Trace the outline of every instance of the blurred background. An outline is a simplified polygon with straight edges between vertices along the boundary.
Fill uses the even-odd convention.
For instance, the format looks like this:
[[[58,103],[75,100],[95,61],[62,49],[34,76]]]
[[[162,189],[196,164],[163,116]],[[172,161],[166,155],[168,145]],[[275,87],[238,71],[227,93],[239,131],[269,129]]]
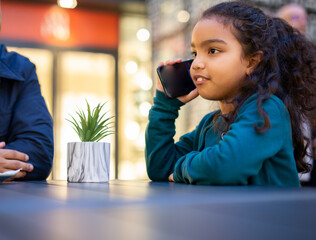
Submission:
[[[85,108],[85,98],[93,106],[108,101],[106,108],[110,115],[115,115],[115,125],[117,133],[103,140],[111,142],[111,178],[128,179],[146,179],[144,152],[144,134],[147,123],[147,116],[153,99],[156,79],[155,70],[160,61],[177,58],[187,59],[191,58],[190,49],[191,32],[202,11],[209,7],[222,1],[216,0],[75,0],[2,0],[2,29],[0,35],[0,41],[8,46],[8,50],[18,52],[27,57],[36,65],[43,96],[54,119],[55,151],[54,164],[50,179],[65,180],[67,169],[67,142],[80,141],[66,119],[79,108]],[[176,138],[188,131],[193,129],[204,115],[218,107],[216,103],[197,98],[182,108],[179,118],[176,122],[177,132]],[[272,16],[278,8],[287,3],[294,2],[304,6],[308,14],[307,37],[316,44],[316,0],[250,0]]]

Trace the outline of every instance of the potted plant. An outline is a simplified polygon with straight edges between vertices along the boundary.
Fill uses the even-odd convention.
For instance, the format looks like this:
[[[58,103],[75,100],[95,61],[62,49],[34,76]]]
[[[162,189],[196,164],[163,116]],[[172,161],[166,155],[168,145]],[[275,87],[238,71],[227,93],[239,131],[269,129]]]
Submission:
[[[106,182],[109,180],[110,162],[110,143],[106,142],[99,142],[100,140],[109,135],[114,133],[113,129],[114,127],[112,120],[113,116],[105,117],[107,113],[101,114],[101,111],[105,103],[101,105],[99,104],[91,111],[90,106],[86,99],[87,113],[79,109],[76,113],[79,120],[70,115],[71,120],[65,119],[70,122],[82,142],[69,142],[67,146],[67,182]]]

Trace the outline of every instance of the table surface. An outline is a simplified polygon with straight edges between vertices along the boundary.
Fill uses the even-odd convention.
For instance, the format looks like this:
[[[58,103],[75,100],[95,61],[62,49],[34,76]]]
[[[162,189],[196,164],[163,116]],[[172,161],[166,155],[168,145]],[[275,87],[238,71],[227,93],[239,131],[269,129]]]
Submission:
[[[68,183],[64,181],[32,182],[12,182],[0,184],[0,240],[31,239],[62,239],[114,239],[160,240],[211,239],[304,239],[316,239],[316,188],[303,188],[299,189],[291,188],[236,186],[199,186],[162,182],[113,180],[108,183]]]

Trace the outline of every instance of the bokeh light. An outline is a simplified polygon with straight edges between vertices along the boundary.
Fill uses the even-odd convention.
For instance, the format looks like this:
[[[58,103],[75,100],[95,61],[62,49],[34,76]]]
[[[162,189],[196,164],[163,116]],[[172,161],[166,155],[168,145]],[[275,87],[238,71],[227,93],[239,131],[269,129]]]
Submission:
[[[150,37],[150,33],[147,29],[143,28],[139,29],[137,32],[137,36],[138,40],[142,41],[143,42],[147,41]]]
[[[133,61],[130,61],[126,63],[125,69],[128,73],[133,74],[137,72],[138,68],[138,67],[137,63]]]
[[[184,23],[188,22],[190,18],[190,16],[189,12],[185,11],[186,10],[182,10],[178,12],[177,17],[178,21]]]
[[[57,2],[58,6],[59,6],[63,8],[67,8],[72,9],[76,7],[77,5],[77,1],[75,0],[58,0]]]

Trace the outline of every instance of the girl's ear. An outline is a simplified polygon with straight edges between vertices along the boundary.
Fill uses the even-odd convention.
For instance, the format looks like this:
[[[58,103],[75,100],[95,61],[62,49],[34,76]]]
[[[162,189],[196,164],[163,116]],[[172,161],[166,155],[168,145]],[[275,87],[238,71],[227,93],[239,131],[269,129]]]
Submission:
[[[250,55],[248,59],[249,63],[247,67],[246,74],[249,75],[250,75],[255,68],[261,61],[264,55],[265,54],[261,51],[258,51]]]

